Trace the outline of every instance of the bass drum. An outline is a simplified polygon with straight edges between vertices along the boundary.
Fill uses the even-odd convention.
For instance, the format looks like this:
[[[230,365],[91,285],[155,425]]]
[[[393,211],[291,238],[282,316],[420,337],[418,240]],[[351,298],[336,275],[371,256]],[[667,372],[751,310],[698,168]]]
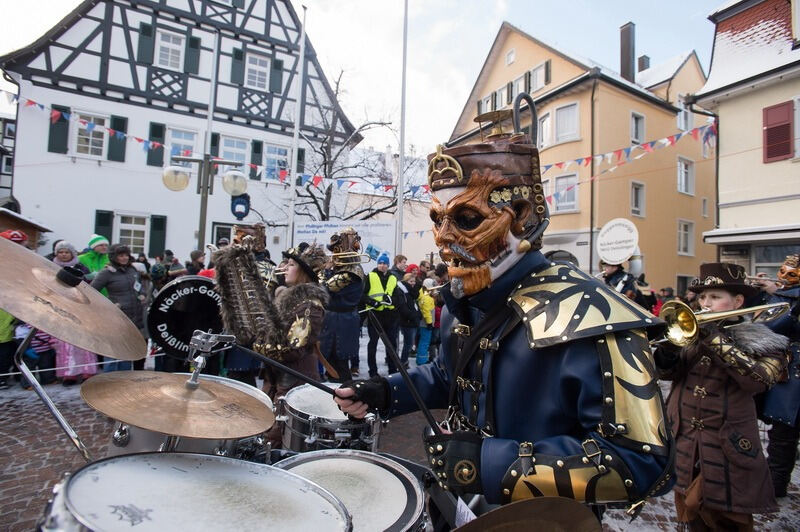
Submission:
[[[183,276],[168,283],[158,292],[148,310],[146,320],[147,329],[151,339],[165,354],[185,361],[190,352],[190,341],[195,330],[200,330],[217,334],[223,332],[223,324],[220,316],[221,298],[215,287],[215,281],[201,276]],[[206,368],[212,373],[218,373],[219,363],[218,354],[208,359]]]
[[[194,438],[180,438],[174,450],[180,452],[188,452],[226,456],[251,461],[257,460],[257,456],[262,456],[267,450],[266,442],[261,435],[258,435],[234,440],[218,440]],[[159,451],[168,444],[169,435],[164,434],[125,424],[118,421],[115,425],[108,451],[107,456],[115,456],[134,453]],[[274,410],[273,404],[268,395],[259,389],[244,383],[215,375],[200,375],[201,387],[203,380],[213,381],[239,390],[255,398],[265,404],[270,410]],[[192,374],[187,373],[180,373],[187,376],[187,381]]]
[[[353,518],[353,531],[368,531],[385,530],[392,531],[421,530],[425,529],[424,498],[422,487],[416,477],[402,465],[384,456],[369,452],[354,450],[320,450],[301,454],[279,461],[275,466],[301,476],[319,485],[341,500]]]
[[[181,453],[145,453],[103,459],[86,465],[54,487],[54,499],[48,506],[38,527],[45,531],[145,531],[182,530],[202,531],[233,530],[242,531],[270,529],[288,531],[352,530],[351,519],[343,504],[327,491],[306,479],[275,467],[216,456]]]

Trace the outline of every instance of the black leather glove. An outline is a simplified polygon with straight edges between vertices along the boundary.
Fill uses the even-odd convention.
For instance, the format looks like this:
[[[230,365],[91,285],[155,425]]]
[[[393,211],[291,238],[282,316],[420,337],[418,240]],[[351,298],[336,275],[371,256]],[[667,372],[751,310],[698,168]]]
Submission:
[[[368,380],[355,380],[345,381],[340,388],[350,388],[354,390],[355,394],[351,399],[354,401],[361,401],[368,405],[369,409],[384,412],[388,409],[389,403],[389,385],[387,379],[376,375]]]
[[[482,493],[482,485],[480,473],[480,463],[482,439],[477,433],[461,431],[448,434],[434,435],[428,435],[424,437],[426,453],[428,457],[428,463],[441,487],[459,493],[469,493],[478,494]]]

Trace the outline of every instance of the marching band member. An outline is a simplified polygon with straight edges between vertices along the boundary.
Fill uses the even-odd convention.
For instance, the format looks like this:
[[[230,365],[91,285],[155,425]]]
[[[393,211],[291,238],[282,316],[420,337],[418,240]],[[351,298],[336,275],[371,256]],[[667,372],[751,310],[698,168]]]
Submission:
[[[766,324],[773,331],[789,338],[791,356],[787,380],[778,383],[765,394],[762,417],[772,426],[768,433],[769,439],[767,449],[769,466],[776,497],[785,497],[797,455],[798,440],[800,440],[800,322],[797,317],[800,312],[800,254],[795,254],[786,257],[777,275],[782,285],[766,280],[755,280],[765,293],[765,303],[789,303],[791,308],[789,313]]]
[[[623,264],[611,264],[601,260],[599,265],[603,271],[603,276],[605,283],[613,289],[631,299],[636,297],[636,289],[635,279],[633,275],[625,271]]]
[[[675,500],[678,519],[692,530],[753,530],[753,514],[777,510],[767,464],[761,448],[753,396],[771,387],[786,368],[786,338],[772,332],[764,324],[738,323],[736,327],[723,327],[743,320],[731,317],[731,320],[703,325],[697,343],[681,348],[668,344],[658,345],[655,357],[663,377],[674,382],[667,404],[677,449]],[[735,310],[743,306],[745,299],[755,294],[757,289],[745,283],[745,271],[740,265],[726,263],[710,263],[701,266],[699,280],[689,288],[695,293],[702,308],[714,312]]]
[[[443,434],[424,438],[429,463],[441,487],[460,493],[483,494],[489,503],[503,503],[546,495],[559,495],[594,505],[627,505],[634,516],[647,497],[664,493],[671,487],[670,455],[671,439],[667,433],[647,333],[659,320],[570,264],[549,262],[540,251],[542,234],[548,222],[536,147],[526,135],[492,134],[484,143],[441,149],[429,157],[428,180],[433,196],[430,214],[434,224],[434,237],[443,259],[449,262],[450,285],[440,290],[447,306],[441,317],[442,353],[435,362],[409,370],[411,379],[429,408],[448,408]],[[391,418],[417,409],[407,384],[400,375],[351,382],[338,390],[336,401],[347,414],[361,418],[372,408]]]

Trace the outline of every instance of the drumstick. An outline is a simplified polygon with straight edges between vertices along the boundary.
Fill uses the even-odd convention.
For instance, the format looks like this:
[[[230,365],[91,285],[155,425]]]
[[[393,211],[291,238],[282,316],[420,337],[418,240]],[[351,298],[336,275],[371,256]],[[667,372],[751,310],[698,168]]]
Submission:
[[[322,391],[326,392],[332,396],[336,397],[334,389],[324,385],[311,378],[268,357],[257,352],[237,344],[237,348],[240,349],[250,356],[262,361],[301,380],[306,383],[315,387]]]

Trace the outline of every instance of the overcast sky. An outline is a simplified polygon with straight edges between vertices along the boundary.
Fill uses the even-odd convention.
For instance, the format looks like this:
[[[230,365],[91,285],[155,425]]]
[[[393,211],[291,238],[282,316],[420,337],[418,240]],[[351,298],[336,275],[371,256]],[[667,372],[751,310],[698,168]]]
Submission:
[[[435,145],[448,139],[502,22],[507,21],[553,47],[591,59],[614,70],[619,71],[619,27],[629,21],[636,23],[636,55],[648,54],[653,65],[692,49],[696,50],[707,75],[715,26],[706,17],[724,2],[720,0],[673,0],[668,2],[613,0],[409,0],[406,133],[406,144],[415,146],[418,154],[429,153]],[[401,87],[403,0],[291,0],[302,19],[301,3],[307,6],[307,32],[327,76],[332,80],[342,70],[345,92],[340,101],[348,117],[356,125],[366,120],[383,119],[392,121],[399,132]],[[0,0],[0,54],[25,46],[49,29],[81,1],[77,0]],[[362,147],[373,146],[381,150],[389,143],[397,146],[400,137],[388,130],[366,134]]]

